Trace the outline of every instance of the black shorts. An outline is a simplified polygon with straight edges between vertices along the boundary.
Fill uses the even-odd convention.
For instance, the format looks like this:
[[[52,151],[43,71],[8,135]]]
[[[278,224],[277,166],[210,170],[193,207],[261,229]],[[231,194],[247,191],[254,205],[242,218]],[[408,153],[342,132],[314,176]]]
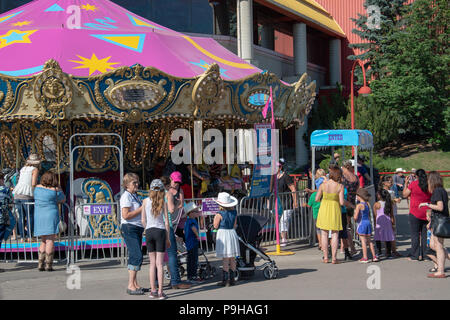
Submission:
[[[167,233],[165,229],[154,228],[150,228],[145,230],[146,244],[147,248],[147,252],[165,252],[166,250],[166,239]]]

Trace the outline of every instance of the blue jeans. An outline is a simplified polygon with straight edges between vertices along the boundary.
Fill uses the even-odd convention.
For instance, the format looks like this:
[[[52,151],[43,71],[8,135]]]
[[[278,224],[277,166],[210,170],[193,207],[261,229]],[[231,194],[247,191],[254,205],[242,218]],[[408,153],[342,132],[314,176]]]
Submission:
[[[179,271],[177,255],[177,247],[175,235],[173,228],[171,226],[170,230],[170,234],[169,236],[170,244],[171,244],[167,251],[168,255],[168,264],[171,277],[171,284],[172,286],[177,285],[181,282],[181,279]]]
[[[34,200],[27,200],[15,199],[14,203],[19,215],[17,223],[18,228],[18,232],[21,238],[27,237],[32,237],[34,229],[34,204]],[[32,202],[33,204],[25,204]],[[25,230],[25,225],[26,227],[27,230]]]
[[[187,251],[187,276],[188,280],[191,280],[197,277],[198,259],[198,246],[195,246],[195,247]]]
[[[121,227],[122,235],[128,250],[128,270],[140,271],[143,259],[142,250],[142,240],[143,236],[144,228],[130,224],[122,224]]]

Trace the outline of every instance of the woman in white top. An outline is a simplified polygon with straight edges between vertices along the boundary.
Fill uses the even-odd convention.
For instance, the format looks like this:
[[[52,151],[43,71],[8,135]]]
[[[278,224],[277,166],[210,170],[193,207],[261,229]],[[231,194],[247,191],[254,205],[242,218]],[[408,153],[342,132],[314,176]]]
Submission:
[[[150,261],[150,280],[151,292],[149,297],[162,300],[168,298],[163,292],[163,262],[166,249],[170,247],[169,234],[170,230],[167,205],[164,200],[165,192],[164,184],[158,178],[152,181],[150,188],[149,197],[143,200],[144,214],[141,215],[142,219],[142,224],[146,226],[145,234],[147,249]],[[156,282],[155,280],[156,272],[157,270],[158,282],[158,291],[156,291]]]
[[[137,273],[141,267],[143,258],[141,249],[142,245],[142,240],[144,229],[141,220],[142,204],[136,192],[137,192],[139,185],[139,177],[133,173],[127,173],[123,179],[123,186],[125,190],[120,199],[121,217],[121,229],[124,240],[128,250],[128,264],[129,280],[127,293],[131,295],[143,295],[145,290],[138,285],[137,280]]]
[[[39,168],[41,161],[37,154],[30,154],[29,158],[28,158],[24,167],[20,171],[19,181],[13,191],[14,202],[19,214],[18,224],[19,234],[22,240],[23,241],[27,236],[31,238],[33,233],[34,225],[34,205],[32,204],[34,201],[34,189],[38,182]]]

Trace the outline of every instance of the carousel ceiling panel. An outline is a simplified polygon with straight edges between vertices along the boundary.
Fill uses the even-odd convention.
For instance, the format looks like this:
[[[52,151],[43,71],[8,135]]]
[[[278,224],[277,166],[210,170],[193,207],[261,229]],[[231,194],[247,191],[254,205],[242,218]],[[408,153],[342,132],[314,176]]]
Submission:
[[[137,64],[154,67],[172,76],[183,78],[192,78],[202,74],[214,63],[219,64],[221,77],[226,80],[237,80],[262,71],[241,59],[210,38],[191,37],[169,29],[138,16],[107,0],[37,0],[0,16],[0,73],[15,77],[28,77],[42,71],[45,62],[51,59],[58,61],[63,72],[78,77],[87,77],[104,73],[122,66],[131,66]],[[79,10],[79,19],[75,16]],[[75,5],[78,9],[71,8]]]

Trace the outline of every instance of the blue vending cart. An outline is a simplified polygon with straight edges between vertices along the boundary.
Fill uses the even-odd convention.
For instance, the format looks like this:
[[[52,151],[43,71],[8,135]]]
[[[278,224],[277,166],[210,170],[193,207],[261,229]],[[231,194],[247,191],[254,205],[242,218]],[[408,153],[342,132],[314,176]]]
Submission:
[[[320,149],[330,147],[342,147],[343,149],[347,146],[355,147],[354,158],[355,164],[357,164],[358,149],[365,150],[370,150],[370,174],[372,185],[373,183],[373,136],[371,132],[367,130],[315,130],[311,136],[312,160],[313,187],[315,184],[314,178],[315,172],[315,155],[316,149]],[[355,165],[355,175],[357,174],[357,166]],[[343,156],[344,158],[344,151]]]
[[[375,197],[375,187],[373,184],[373,136],[371,132],[367,130],[315,130],[311,136],[312,160],[312,186],[315,186],[315,155],[316,149],[324,149],[330,147],[342,147],[343,150],[342,155],[344,161],[345,147],[354,147],[354,158],[355,164],[354,169],[357,176],[357,165],[358,149],[365,150],[370,150],[370,172],[371,184],[365,187],[371,195],[370,203],[371,203],[370,209],[372,222],[373,218],[372,207],[376,200]],[[356,233],[356,229],[354,229],[354,240],[359,243]],[[313,225],[313,230],[315,230],[315,226]],[[309,242],[313,242],[311,238]]]

